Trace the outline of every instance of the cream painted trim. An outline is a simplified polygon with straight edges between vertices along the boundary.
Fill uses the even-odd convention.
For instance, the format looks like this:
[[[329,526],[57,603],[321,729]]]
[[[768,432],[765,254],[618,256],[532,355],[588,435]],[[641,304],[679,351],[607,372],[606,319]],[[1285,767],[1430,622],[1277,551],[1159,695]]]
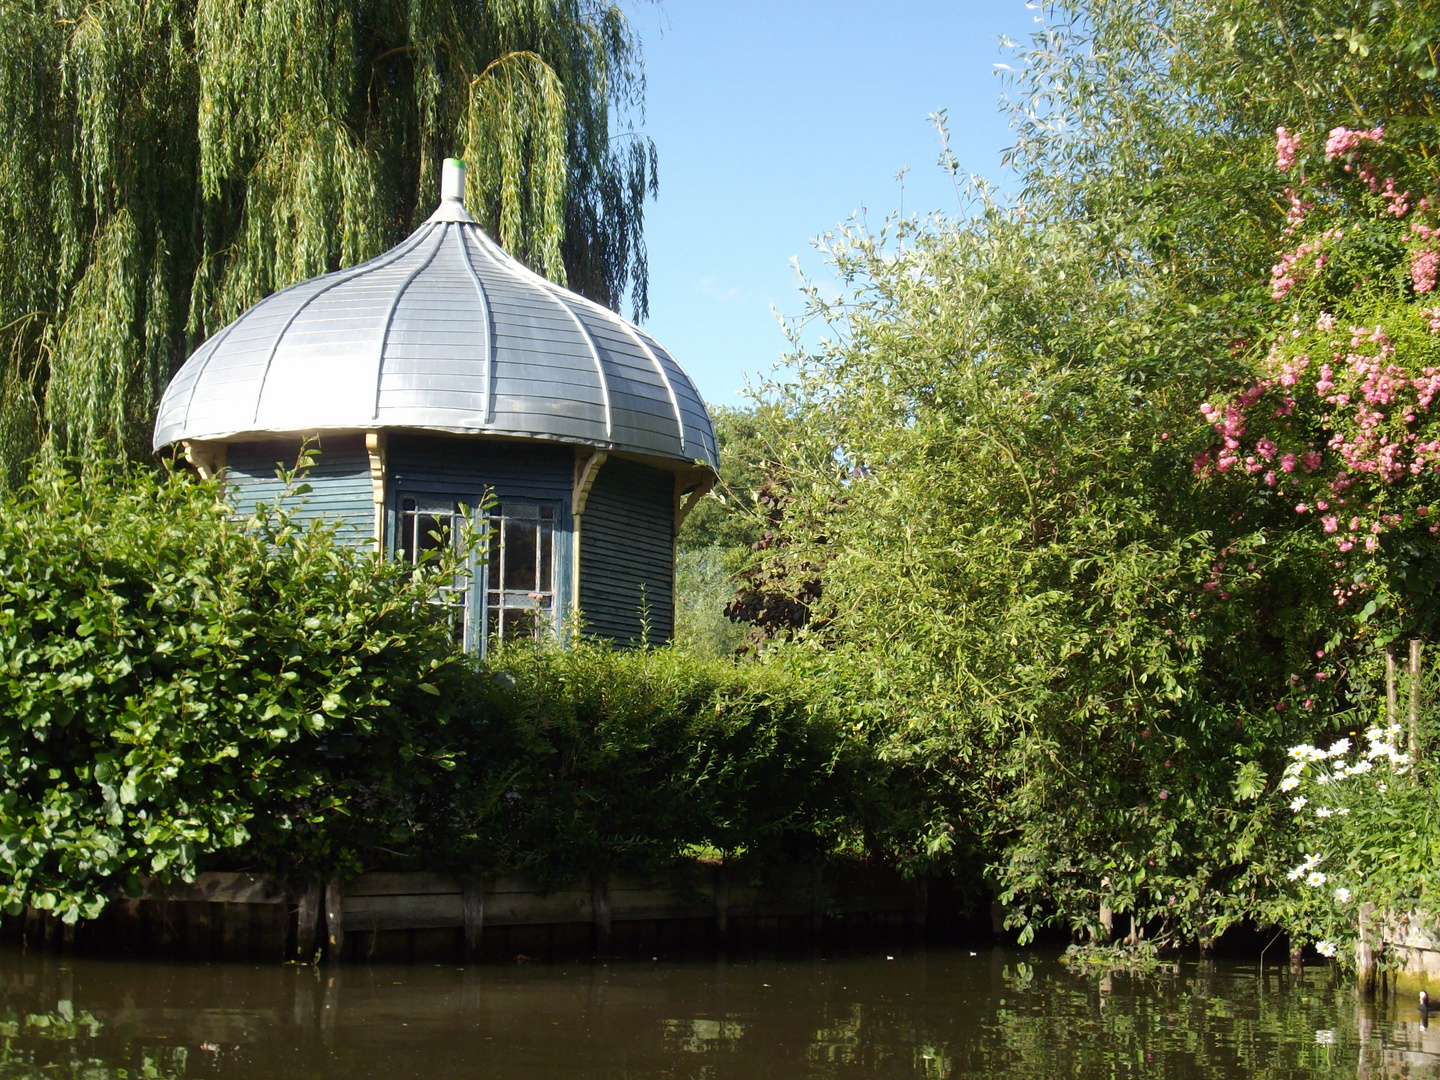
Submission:
[[[209,480],[219,475],[226,468],[228,445],[224,442],[196,440],[183,440],[184,458],[195,469],[202,479]]]
[[[577,621],[581,617],[580,596],[581,545],[582,522],[589,495],[601,467],[609,456],[606,451],[595,451],[588,453],[577,447],[572,495],[572,555],[571,606]]]
[[[587,454],[583,450],[577,449],[574,481],[572,495],[572,513],[577,519],[584,514],[589,494],[601,467],[608,457],[608,452],[596,450]]]
[[[372,495],[374,515],[374,537],[377,552],[384,553],[385,498],[386,494],[387,439],[385,431],[371,431],[366,433],[365,438],[372,488]]]
[[[674,492],[674,521],[672,535],[672,581],[678,564],[679,540],[682,524],[702,497],[711,490],[716,482],[716,476],[707,469],[693,487],[687,486],[695,477],[695,471],[676,474]]]

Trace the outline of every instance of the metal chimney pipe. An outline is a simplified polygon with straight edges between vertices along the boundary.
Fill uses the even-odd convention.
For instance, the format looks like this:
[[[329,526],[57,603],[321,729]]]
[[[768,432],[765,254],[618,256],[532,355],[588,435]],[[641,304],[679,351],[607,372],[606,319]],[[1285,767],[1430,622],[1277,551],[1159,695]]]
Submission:
[[[465,188],[465,164],[462,159],[452,158],[446,158],[443,164],[442,172],[441,193],[442,200],[453,200],[463,203]]]

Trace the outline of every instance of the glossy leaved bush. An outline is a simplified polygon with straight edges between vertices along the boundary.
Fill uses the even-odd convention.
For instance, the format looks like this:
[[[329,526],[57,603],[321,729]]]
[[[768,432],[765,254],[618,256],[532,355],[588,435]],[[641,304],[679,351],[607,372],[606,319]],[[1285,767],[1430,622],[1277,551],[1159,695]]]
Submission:
[[[378,559],[324,522],[300,520],[307,487],[297,474],[280,501],[240,516],[219,486],[187,475],[118,466],[77,472],[46,466],[0,505],[0,897],[8,913],[28,904],[70,920],[96,915],[108,901],[153,879],[173,882],[209,868],[271,872],[292,883],[374,869],[420,869],[492,876],[521,871],[550,884],[623,870],[646,871],[687,856],[739,857],[755,875],[803,870],[837,849],[863,854],[869,760],[835,723],[832,699],[763,664],[744,668],[674,649],[623,651],[588,641],[509,646],[481,664],[460,654],[436,592],[464,563],[456,555],[418,573],[395,561]]]
[[[6,912],[28,904],[72,919],[95,914],[120,888],[134,889],[142,875],[185,879],[215,853],[240,852],[249,863],[299,871],[349,865],[367,845],[395,839],[418,792],[448,767],[445,727],[461,670],[447,630],[426,605],[434,578],[410,574],[337,542],[333,527],[298,522],[293,508],[261,507],[254,517],[237,517],[217,485],[174,474],[118,467],[81,480],[62,468],[44,468],[0,508],[0,878]]]
[[[618,652],[605,644],[573,642],[566,648],[507,647],[480,669],[471,702],[469,760],[454,776],[454,846],[446,857],[462,872],[494,874],[519,869],[551,885],[617,871],[648,872],[686,855],[742,860],[751,873],[770,875],[807,871],[835,851],[866,854],[860,823],[872,780],[864,751],[835,724],[831,697],[797,682],[790,673],[761,665],[738,666],[675,648]]]

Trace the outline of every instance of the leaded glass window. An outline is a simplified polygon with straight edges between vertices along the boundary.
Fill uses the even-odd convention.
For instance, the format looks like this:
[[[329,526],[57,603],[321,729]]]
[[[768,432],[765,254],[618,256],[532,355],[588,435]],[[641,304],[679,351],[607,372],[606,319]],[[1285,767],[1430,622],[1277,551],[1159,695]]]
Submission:
[[[556,630],[556,507],[552,504],[516,501],[493,504],[484,516],[480,544],[469,574],[460,576],[453,585],[442,586],[440,604],[467,651],[485,653],[491,641],[541,636]],[[432,552],[456,543],[464,533],[467,508],[459,501],[401,495],[397,517],[396,556],[407,562],[422,568]]]

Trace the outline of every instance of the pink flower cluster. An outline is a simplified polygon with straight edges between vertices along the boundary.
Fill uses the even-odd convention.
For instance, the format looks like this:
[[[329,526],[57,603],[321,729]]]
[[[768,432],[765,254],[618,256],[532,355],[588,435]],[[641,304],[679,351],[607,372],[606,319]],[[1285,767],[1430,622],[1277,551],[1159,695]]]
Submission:
[[[1295,251],[1283,254],[1280,262],[1272,266],[1272,299],[1283,300],[1292,288],[1311,274],[1320,272],[1329,260],[1321,250],[1323,242],[1343,237],[1343,231],[1337,228],[1327,230],[1315,239],[1301,243]],[[1312,255],[1314,260],[1307,266],[1306,262]]]
[[[1421,294],[1434,291],[1437,281],[1437,274],[1440,274],[1440,253],[1427,249],[1415,249],[1411,254],[1411,274],[1415,292]]]
[[[1276,129],[1276,168],[1281,171],[1287,171],[1295,162],[1300,143],[1300,137],[1296,135],[1291,135],[1283,126]]]
[[[1410,194],[1408,190],[1402,193],[1398,191],[1393,178],[1386,178],[1381,194],[1387,205],[1384,212],[1398,219],[1404,216],[1410,209]]]
[[[1303,201],[1293,189],[1286,187],[1285,192],[1289,205],[1285,235],[1294,235],[1304,221],[1308,213],[1313,207],[1313,203]]]
[[[1369,131],[1353,130],[1340,126],[1331,130],[1325,146],[1325,155],[1328,160],[1334,160],[1358,149],[1362,143],[1369,142],[1379,145],[1383,142],[1383,127],[1377,127]]]
[[[1421,313],[1422,317],[1428,320],[1428,327],[1431,333],[1440,333],[1440,307],[1435,307],[1422,310]]]
[[[1206,404],[1201,410],[1221,439],[1214,451],[1214,471],[1224,473],[1238,468],[1284,495],[1297,468],[1310,475],[1322,466],[1322,452],[1313,445],[1298,454],[1288,453],[1271,436],[1257,435],[1246,453],[1246,424],[1261,401],[1280,397],[1285,403],[1276,415],[1290,415],[1297,397],[1311,387],[1323,408],[1322,423],[1332,431],[1325,447],[1334,455],[1334,468],[1325,497],[1290,503],[1296,515],[1312,515],[1340,553],[1379,551],[1384,534],[1403,525],[1399,513],[1371,513],[1371,504],[1342,510],[1354,498],[1345,493],[1361,478],[1369,476],[1388,487],[1408,478],[1440,472],[1440,436],[1422,440],[1416,425],[1440,398],[1440,365],[1425,367],[1412,375],[1397,362],[1397,346],[1382,325],[1350,327],[1349,340],[1330,340],[1331,359],[1321,362],[1309,352],[1286,356],[1277,345],[1267,359],[1265,376],[1224,405]],[[1333,316],[1321,313],[1315,328],[1324,335],[1336,328]],[[1211,473],[1211,452],[1196,457],[1196,474]],[[1341,605],[1355,596],[1355,587],[1343,587],[1335,596]],[[1425,318],[1440,324],[1439,307],[1421,312]],[[1423,509],[1414,523],[1429,525]],[[1219,588],[1219,574],[1214,574],[1212,592]]]

